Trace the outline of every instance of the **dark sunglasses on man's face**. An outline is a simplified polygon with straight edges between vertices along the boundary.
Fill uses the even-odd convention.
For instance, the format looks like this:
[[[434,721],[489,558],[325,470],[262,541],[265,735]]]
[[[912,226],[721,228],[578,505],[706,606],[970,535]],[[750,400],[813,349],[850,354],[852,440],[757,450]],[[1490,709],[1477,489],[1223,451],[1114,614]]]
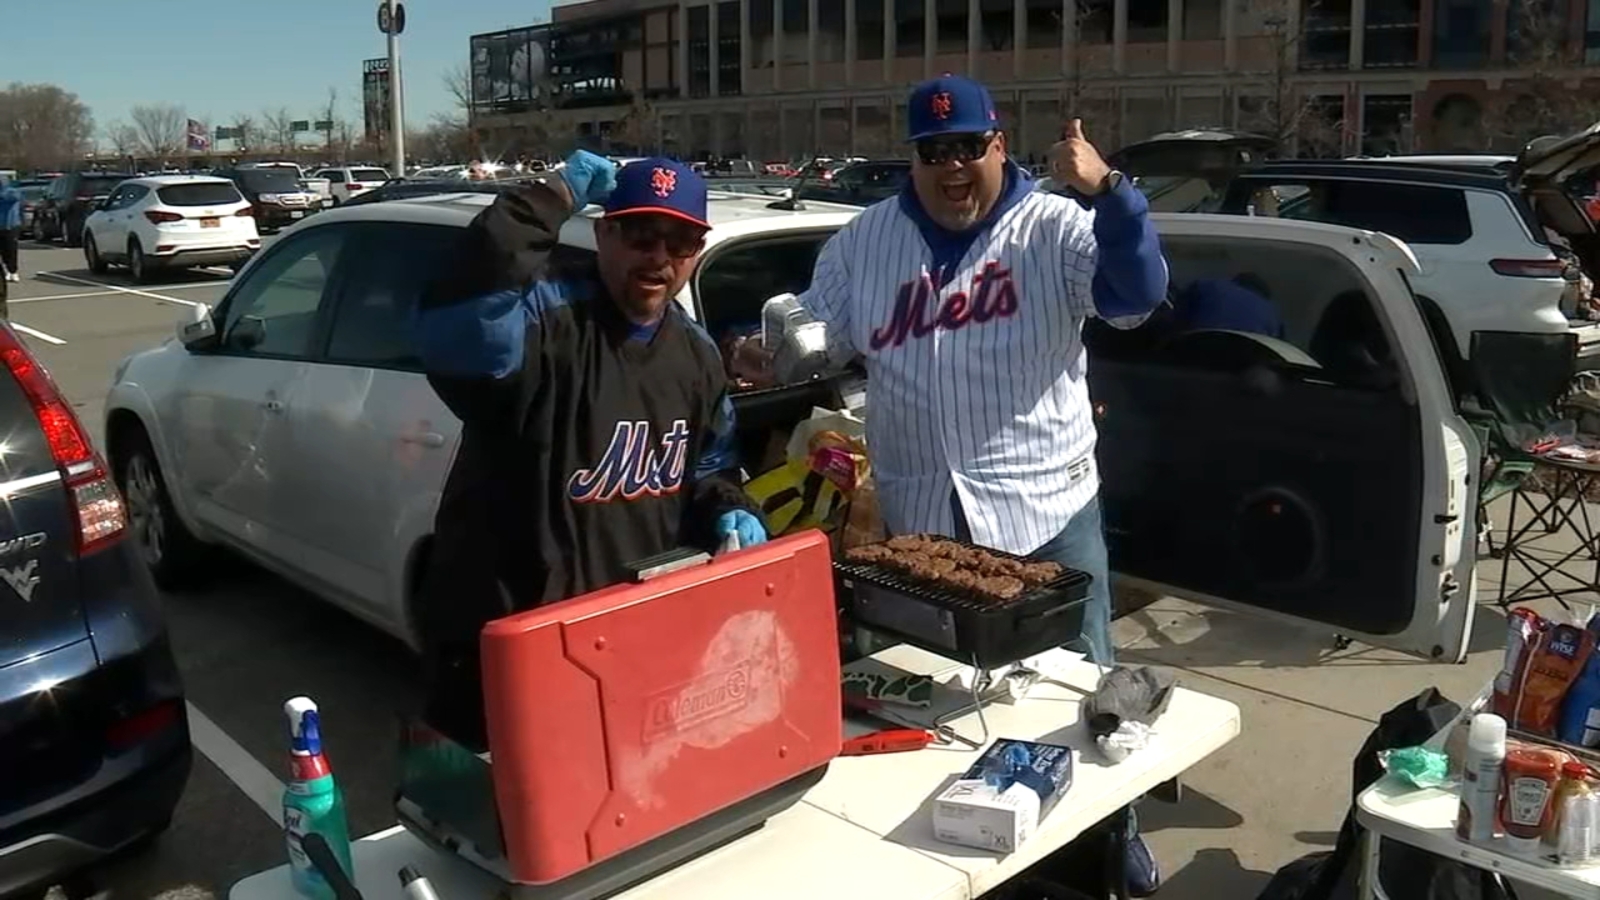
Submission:
[[[681,259],[695,256],[704,246],[704,230],[689,223],[649,216],[628,216],[615,219],[621,240],[632,249],[641,253],[653,252],[658,245],[664,245],[668,256]]]
[[[919,140],[915,146],[916,154],[921,162],[928,165],[942,165],[951,161],[966,163],[984,158],[995,136],[993,132],[979,134],[967,134],[947,135]]]

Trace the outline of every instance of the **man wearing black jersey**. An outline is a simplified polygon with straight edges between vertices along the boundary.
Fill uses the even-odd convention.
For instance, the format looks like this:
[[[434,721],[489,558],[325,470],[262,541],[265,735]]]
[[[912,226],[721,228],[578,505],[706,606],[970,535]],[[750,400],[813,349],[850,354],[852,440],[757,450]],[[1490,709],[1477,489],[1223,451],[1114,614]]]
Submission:
[[[685,545],[714,550],[734,533],[743,547],[767,538],[740,485],[725,372],[716,347],[675,301],[693,269],[708,230],[704,179],[677,161],[647,158],[618,170],[605,158],[579,150],[550,178],[502,194],[470,223],[447,277],[427,290],[418,318],[418,345],[431,386],[464,424],[460,447],[441,499],[418,613],[432,675],[427,717],[434,725],[469,746],[486,744],[478,656],[478,634],[485,623],[515,611],[589,592],[625,579],[629,563]],[[556,244],[563,221],[590,202],[604,207],[595,227],[596,258],[567,260]]]

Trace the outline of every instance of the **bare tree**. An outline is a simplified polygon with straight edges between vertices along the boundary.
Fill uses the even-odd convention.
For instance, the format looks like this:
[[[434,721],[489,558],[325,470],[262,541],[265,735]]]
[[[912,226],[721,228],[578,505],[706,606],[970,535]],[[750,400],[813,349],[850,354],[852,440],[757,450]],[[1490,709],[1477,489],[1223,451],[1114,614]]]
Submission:
[[[1061,109],[1062,127],[1071,118],[1083,118],[1096,146],[1104,153],[1115,149],[1120,140],[1122,125],[1121,105],[1111,92],[1094,90],[1094,81],[1109,75],[1110,71],[1096,72],[1088,63],[1088,47],[1101,46],[1102,42],[1086,39],[1091,25],[1097,24],[1104,13],[1104,0],[1074,0],[1070,18],[1065,18],[1058,12],[1052,12],[1052,17],[1070,30],[1065,36],[1065,49],[1067,54],[1061,87]],[[1052,143],[1063,136],[1058,134],[1052,136]]]
[[[662,120],[657,110],[641,92],[636,90],[628,110],[615,126],[611,136],[612,141],[625,145],[640,153],[658,153],[662,134]]]
[[[327,100],[319,112],[320,129],[324,137],[324,144],[326,148],[332,148],[335,129],[335,121],[338,117],[338,92],[336,87],[330,86],[328,90]]]
[[[1479,124],[1484,149],[1516,152],[1537,136],[1565,134],[1587,126],[1600,119],[1600,98],[1580,90],[1583,49],[1572,44],[1564,0],[1519,0],[1514,6],[1507,42],[1507,66],[1525,73],[1514,79],[1508,79],[1484,106]]]
[[[75,95],[55,85],[12,83],[0,92],[0,159],[16,167],[26,169],[59,168],[81,159],[91,147],[94,130],[93,121],[88,109]]]
[[[463,63],[453,67],[444,74],[443,83],[447,91],[453,100],[457,109],[466,117],[470,117],[472,109],[472,83],[470,67]]]
[[[1306,156],[1333,156],[1342,153],[1343,123],[1342,106],[1337,109],[1323,97],[1306,92],[1298,82],[1298,53],[1304,30],[1290,16],[1293,0],[1261,0],[1255,7],[1261,11],[1265,34],[1270,40],[1271,54],[1267,70],[1259,74],[1259,79],[1241,86],[1239,127],[1273,138],[1282,153]],[[1317,9],[1315,0],[1304,5],[1302,14],[1309,15]]]
[[[136,105],[129,114],[137,134],[140,151],[147,158],[157,161],[166,161],[181,154],[186,146],[187,118],[183,107],[174,104]]]
[[[292,115],[284,106],[276,109],[263,110],[261,114],[261,127],[263,142],[275,152],[285,154],[292,153],[295,148],[295,138]]]
[[[236,150],[247,151],[254,149],[258,136],[258,129],[254,118],[248,115],[241,114],[235,116],[230,127]]]
[[[106,130],[107,141],[115,154],[120,158],[131,157],[138,151],[140,142],[137,129],[125,122],[120,121],[111,124]]]

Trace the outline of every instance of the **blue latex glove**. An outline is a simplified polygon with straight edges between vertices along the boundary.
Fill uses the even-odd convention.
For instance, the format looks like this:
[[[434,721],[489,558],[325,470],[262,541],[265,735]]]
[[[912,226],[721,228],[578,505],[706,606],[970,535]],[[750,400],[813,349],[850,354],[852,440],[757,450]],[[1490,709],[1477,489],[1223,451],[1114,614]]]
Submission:
[[[722,514],[716,522],[718,535],[725,538],[730,533],[737,535],[741,549],[758,545],[767,542],[768,536],[765,528],[757,517],[745,510],[734,510]]]
[[[589,204],[603,203],[616,187],[616,165],[603,156],[581,149],[575,151],[567,160],[560,173],[570,189],[576,208],[581,208]]]

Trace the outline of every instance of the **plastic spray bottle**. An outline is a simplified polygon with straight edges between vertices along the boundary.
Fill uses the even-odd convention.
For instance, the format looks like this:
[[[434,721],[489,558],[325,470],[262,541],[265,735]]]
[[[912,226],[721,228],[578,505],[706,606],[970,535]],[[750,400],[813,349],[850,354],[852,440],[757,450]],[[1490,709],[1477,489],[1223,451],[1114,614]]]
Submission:
[[[284,795],[284,826],[293,886],[298,894],[312,900],[334,900],[334,889],[315,867],[301,845],[303,836],[313,833],[322,835],[347,876],[354,879],[344,799],[323,751],[318,708],[309,697],[295,697],[285,703],[284,709],[289,722],[291,738],[290,775]]]

